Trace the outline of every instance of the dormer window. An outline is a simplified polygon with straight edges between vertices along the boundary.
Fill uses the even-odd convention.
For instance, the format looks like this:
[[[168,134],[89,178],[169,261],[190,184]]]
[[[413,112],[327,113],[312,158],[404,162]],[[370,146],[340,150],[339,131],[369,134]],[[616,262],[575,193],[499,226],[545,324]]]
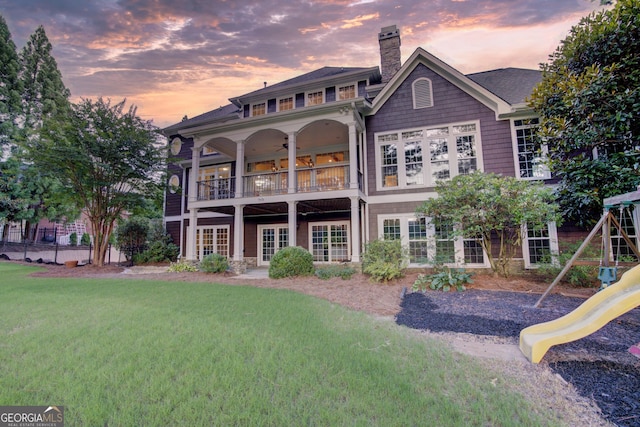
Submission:
[[[284,98],[280,98],[278,101],[278,111],[285,111],[294,109],[294,98],[291,96]]]
[[[306,95],[306,104],[307,106],[311,106],[323,104],[324,100],[324,91],[315,91],[313,92],[308,92]]]
[[[344,100],[356,98],[356,87],[355,83],[350,85],[340,86],[338,88],[338,100]]]
[[[433,98],[432,83],[430,79],[424,78],[419,78],[413,82],[412,86],[413,94],[413,108],[418,109],[432,107],[434,106]]]
[[[253,104],[252,107],[252,116],[258,116],[266,114],[266,103],[262,102],[264,103]]]

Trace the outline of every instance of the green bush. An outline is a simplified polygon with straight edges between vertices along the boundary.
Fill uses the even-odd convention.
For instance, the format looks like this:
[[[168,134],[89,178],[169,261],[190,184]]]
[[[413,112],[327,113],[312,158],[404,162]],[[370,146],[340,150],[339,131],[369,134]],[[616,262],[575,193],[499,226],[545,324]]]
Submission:
[[[339,277],[345,280],[350,279],[353,274],[357,271],[352,267],[337,265],[330,265],[316,269],[316,276],[324,280],[330,279],[334,277]]]
[[[363,257],[363,273],[370,275],[372,279],[378,282],[386,282],[403,276],[408,262],[407,250],[401,244],[400,240],[374,240],[366,245]]]
[[[181,261],[171,263],[168,269],[169,272],[197,272],[198,268],[194,265],[188,261],[180,260]]]
[[[268,273],[270,278],[277,279],[287,277],[314,275],[313,257],[308,251],[300,247],[286,247],[276,253],[271,260]]]
[[[83,233],[82,238],[81,236],[80,244],[84,246],[89,246],[91,243],[91,239],[89,234],[87,233]]]
[[[78,241],[77,234],[78,233],[74,232],[70,234],[70,246],[77,246]]]
[[[540,264],[536,271],[536,274],[548,280],[554,279],[559,274],[566,264],[574,255],[583,242],[576,242],[560,252],[554,263],[550,255],[545,257],[544,262]],[[573,265],[565,275],[562,281],[567,282],[574,286],[583,287],[592,287],[598,285],[598,271],[599,267],[596,265]],[[599,260],[601,258],[600,247],[590,243],[583,251],[579,259]]]
[[[175,261],[179,254],[179,247],[172,243],[167,243],[163,241],[156,241],[151,244],[148,249],[141,253],[135,254],[133,259],[135,264],[137,264],[171,262]]]
[[[229,264],[227,258],[222,255],[215,253],[204,256],[199,265],[199,270],[208,273],[223,273],[229,268]]]
[[[462,291],[466,289],[465,284],[474,282],[471,280],[472,273],[466,273],[464,269],[453,269],[446,266],[441,266],[435,273],[430,275],[420,274],[414,283],[413,287],[413,291],[426,291],[427,287],[433,290],[441,290],[448,292],[451,288],[455,288],[459,291]]]

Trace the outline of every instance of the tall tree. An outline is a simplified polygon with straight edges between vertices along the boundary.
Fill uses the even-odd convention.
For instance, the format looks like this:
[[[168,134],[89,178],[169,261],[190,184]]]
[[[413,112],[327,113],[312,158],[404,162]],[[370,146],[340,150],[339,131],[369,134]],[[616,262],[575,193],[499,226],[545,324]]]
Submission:
[[[21,83],[19,78],[20,64],[16,48],[5,20],[0,14],[0,151],[0,160],[4,160],[9,153],[9,145],[13,138],[15,130],[17,126],[16,121],[21,109]]]
[[[618,0],[613,8],[591,14],[580,21],[551,56],[549,63],[542,65],[543,79],[533,92],[530,104],[541,116],[540,145],[546,144],[548,151],[548,163],[551,171],[560,180],[558,189],[559,201],[564,217],[582,226],[593,225],[601,215],[603,198],[634,190],[640,182],[639,158],[640,134],[640,48],[640,2],[636,0]]]
[[[22,97],[24,120],[24,127],[27,132],[27,137],[37,137],[37,132],[44,120],[66,115],[70,107],[69,99],[70,93],[63,83],[62,76],[58,68],[57,63],[52,55],[52,46],[47,37],[44,29],[41,25],[30,37],[20,54],[21,70],[21,81],[23,88]]]
[[[438,224],[454,230],[451,238],[460,237],[478,240],[484,249],[493,271],[506,277],[509,273],[509,265],[522,241],[523,225],[535,229],[540,229],[553,221],[560,222],[552,190],[539,183],[493,174],[475,172],[467,175],[459,175],[450,180],[439,182],[436,188],[438,197],[427,200],[416,210],[417,214],[429,217]],[[496,251],[493,245],[495,240],[499,244]]]
[[[125,211],[133,209],[144,197],[153,193],[164,181],[162,174],[166,166],[165,144],[160,140],[156,128],[148,121],[143,120],[137,116],[135,106],[125,110],[125,101],[114,104],[101,98],[96,101],[85,100],[74,106],[68,120],[64,122],[49,119],[45,121],[40,138],[33,138],[28,145],[30,157],[35,164],[54,172],[53,176],[59,180],[76,206],[86,214],[91,224],[96,248],[93,257],[94,265],[103,266],[109,242],[115,224]]]
[[[44,120],[63,120],[70,110],[69,93],[62,80],[62,76],[52,55],[52,46],[47,37],[44,29],[41,25],[30,37],[18,58],[19,65],[17,88],[20,102],[18,115],[16,121],[18,126],[13,133],[12,138],[15,145],[11,154],[18,159],[22,158],[22,144],[39,137],[39,132]],[[13,182],[8,186],[17,192],[10,197],[16,200],[21,200],[27,207],[9,220],[25,220],[24,232],[26,237],[32,234],[32,227],[41,219],[46,217],[53,220],[72,215],[74,210],[65,200],[64,195],[60,197],[55,192],[57,182],[45,176],[45,170],[23,161],[19,166],[5,169],[4,179]]]

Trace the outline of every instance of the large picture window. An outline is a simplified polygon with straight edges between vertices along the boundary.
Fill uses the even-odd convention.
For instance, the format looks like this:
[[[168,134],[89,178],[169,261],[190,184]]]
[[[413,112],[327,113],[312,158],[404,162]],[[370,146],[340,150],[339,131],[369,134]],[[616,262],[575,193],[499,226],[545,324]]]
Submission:
[[[449,225],[431,221],[427,218],[417,218],[412,214],[396,214],[392,215],[378,215],[379,236],[385,240],[401,240],[402,244],[408,249],[409,262],[413,265],[429,265],[435,262],[450,265],[460,265],[480,267],[486,267],[485,256],[480,242],[474,239],[458,238],[453,238],[453,227]]]
[[[377,189],[424,187],[433,186],[438,180],[446,180],[460,174],[468,174],[481,169],[482,162],[481,153],[479,123],[475,122],[456,124],[427,128],[380,133],[375,135],[376,147],[376,162],[379,171],[377,185]]]

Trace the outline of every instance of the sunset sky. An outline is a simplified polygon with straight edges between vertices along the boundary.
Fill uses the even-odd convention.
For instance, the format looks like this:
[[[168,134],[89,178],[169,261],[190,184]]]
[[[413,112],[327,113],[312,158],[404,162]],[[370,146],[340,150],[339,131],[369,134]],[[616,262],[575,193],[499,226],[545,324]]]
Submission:
[[[318,1],[272,0],[0,0],[0,13],[6,20],[14,42],[20,50],[38,26],[44,26],[65,84],[72,94],[72,101],[102,96],[117,101],[124,99],[138,107],[138,114],[162,128],[181,120],[184,115],[192,117],[229,103],[228,99],[287,79],[326,66],[379,66],[378,33],[382,27],[396,24],[400,29],[403,62],[420,46],[463,73],[469,73],[505,67],[537,68],[551,54],[580,18],[601,7],[598,0],[322,0]]]

